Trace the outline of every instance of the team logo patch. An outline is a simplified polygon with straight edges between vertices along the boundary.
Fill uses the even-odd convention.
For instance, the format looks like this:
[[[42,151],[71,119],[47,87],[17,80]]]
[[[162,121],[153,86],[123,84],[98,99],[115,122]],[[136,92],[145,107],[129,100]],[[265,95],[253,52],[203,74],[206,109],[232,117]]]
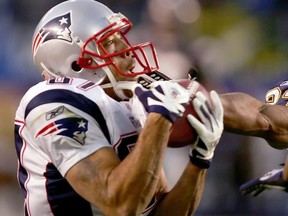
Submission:
[[[54,121],[46,125],[40,130],[38,132],[36,135],[36,139],[38,137],[42,137],[46,136],[50,134],[56,135],[60,135],[72,138],[73,139],[82,145],[85,145],[86,133],[88,129],[88,121],[81,117],[77,117],[73,116],[71,117],[67,117],[57,120]]]
[[[34,56],[39,46],[44,43],[50,40],[56,39],[59,40],[63,40],[71,43],[72,41],[70,26],[71,26],[71,19],[70,12],[68,13],[63,15],[55,18],[51,20],[42,27],[36,35],[32,46],[33,54]]]

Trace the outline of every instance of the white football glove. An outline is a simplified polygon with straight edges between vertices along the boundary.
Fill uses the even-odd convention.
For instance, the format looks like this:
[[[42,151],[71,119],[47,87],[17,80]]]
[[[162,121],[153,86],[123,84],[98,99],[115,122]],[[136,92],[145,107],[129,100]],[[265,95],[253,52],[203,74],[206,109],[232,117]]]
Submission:
[[[135,89],[135,94],[143,105],[148,113],[152,112],[156,112],[161,114],[165,117],[172,122],[174,122],[180,118],[183,114],[185,110],[184,104],[187,104],[189,101],[190,95],[188,91],[177,83],[169,81],[156,81],[151,84],[151,88],[148,90],[138,85]]]
[[[220,99],[218,95],[215,91],[211,91],[210,95],[212,102],[212,106],[211,108],[206,97],[202,92],[197,92],[196,96],[192,102],[193,106],[201,121],[200,122],[197,118],[190,114],[187,117],[187,118],[191,125],[196,131],[199,137],[197,142],[191,146],[190,157],[191,162],[196,165],[202,168],[209,168],[211,162],[214,155],[214,151],[221,137],[224,128],[223,123],[223,119],[224,113],[222,104]]]

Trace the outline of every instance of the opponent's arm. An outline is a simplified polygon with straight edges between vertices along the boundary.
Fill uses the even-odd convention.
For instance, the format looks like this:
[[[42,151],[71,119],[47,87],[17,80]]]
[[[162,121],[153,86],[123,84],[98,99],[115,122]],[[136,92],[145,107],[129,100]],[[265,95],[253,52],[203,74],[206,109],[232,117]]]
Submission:
[[[248,195],[257,196],[264,191],[268,189],[275,189],[282,190],[288,193],[288,157],[287,157],[283,168],[279,169],[275,169],[269,172],[262,176],[248,181],[242,185],[241,184],[240,190],[243,195]],[[286,81],[282,82],[282,80],[278,85],[267,91],[265,98],[266,100],[266,105],[270,104],[273,105],[275,104],[286,107],[283,109],[286,110],[287,100],[286,91],[287,93]],[[272,108],[279,108],[277,107],[272,106]]]
[[[242,184],[240,188],[240,192],[244,195],[251,195],[255,197],[257,196],[264,191],[268,189],[275,189],[282,190],[286,192],[288,192],[288,181],[285,180],[283,174],[283,168],[279,169],[275,169],[271,171],[268,172],[262,176],[248,181],[246,183]]]
[[[283,149],[288,147],[288,108],[283,106],[266,104],[247,94],[243,93],[230,93],[226,94],[221,94],[220,96],[224,109],[224,130],[235,133],[246,135],[254,136],[263,138],[273,147],[279,149]]]

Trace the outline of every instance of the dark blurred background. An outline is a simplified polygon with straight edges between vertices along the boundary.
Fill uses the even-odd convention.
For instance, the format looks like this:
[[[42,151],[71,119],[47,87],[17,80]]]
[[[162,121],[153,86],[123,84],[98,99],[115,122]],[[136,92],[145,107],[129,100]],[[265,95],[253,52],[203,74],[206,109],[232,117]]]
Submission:
[[[199,72],[199,80],[209,89],[214,89],[221,93],[225,92],[240,91],[248,93],[259,99],[264,100],[265,93],[276,82],[286,77],[287,73],[288,39],[288,0],[283,0],[166,0],[100,0],[116,12],[123,12],[135,25],[128,37],[135,43],[152,41],[156,47],[160,63],[161,71],[174,78],[184,78],[191,67],[196,67]],[[33,64],[31,54],[31,41],[34,30],[38,22],[48,9],[62,1],[50,0],[42,1],[26,0],[0,0],[0,28],[2,32],[0,36],[0,133],[0,214],[10,216],[22,215],[22,197],[16,179],[17,163],[13,139],[13,126],[14,114],[20,99],[27,89],[42,79]],[[255,198],[242,196],[239,192],[239,185],[252,178],[263,174],[270,169],[277,168],[285,160],[286,150],[279,151],[268,146],[264,140],[256,138],[252,138],[224,133],[222,140],[215,154],[214,160],[207,177],[206,185],[201,204],[196,214],[200,216],[257,215],[288,215],[287,194],[281,191],[268,191]]]

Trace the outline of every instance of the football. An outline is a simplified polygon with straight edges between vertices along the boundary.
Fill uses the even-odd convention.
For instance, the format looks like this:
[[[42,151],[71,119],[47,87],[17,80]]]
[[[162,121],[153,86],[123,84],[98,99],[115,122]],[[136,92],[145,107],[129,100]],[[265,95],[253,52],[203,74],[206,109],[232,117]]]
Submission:
[[[210,94],[203,85],[196,81],[194,80],[183,79],[179,80],[176,80],[176,82],[186,89],[190,91],[191,95],[190,102],[184,106],[186,109],[182,117],[174,123],[171,129],[171,133],[169,138],[168,147],[177,148],[186,146],[191,144],[195,142],[197,138],[197,134],[193,127],[190,124],[187,118],[187,114],[191,114],[199,119],[198,115],[195,111],[191,102],[195,97],[196,92],[201,91],[208,99],[210,106],[212,106],[211,97],[210,99]]]

